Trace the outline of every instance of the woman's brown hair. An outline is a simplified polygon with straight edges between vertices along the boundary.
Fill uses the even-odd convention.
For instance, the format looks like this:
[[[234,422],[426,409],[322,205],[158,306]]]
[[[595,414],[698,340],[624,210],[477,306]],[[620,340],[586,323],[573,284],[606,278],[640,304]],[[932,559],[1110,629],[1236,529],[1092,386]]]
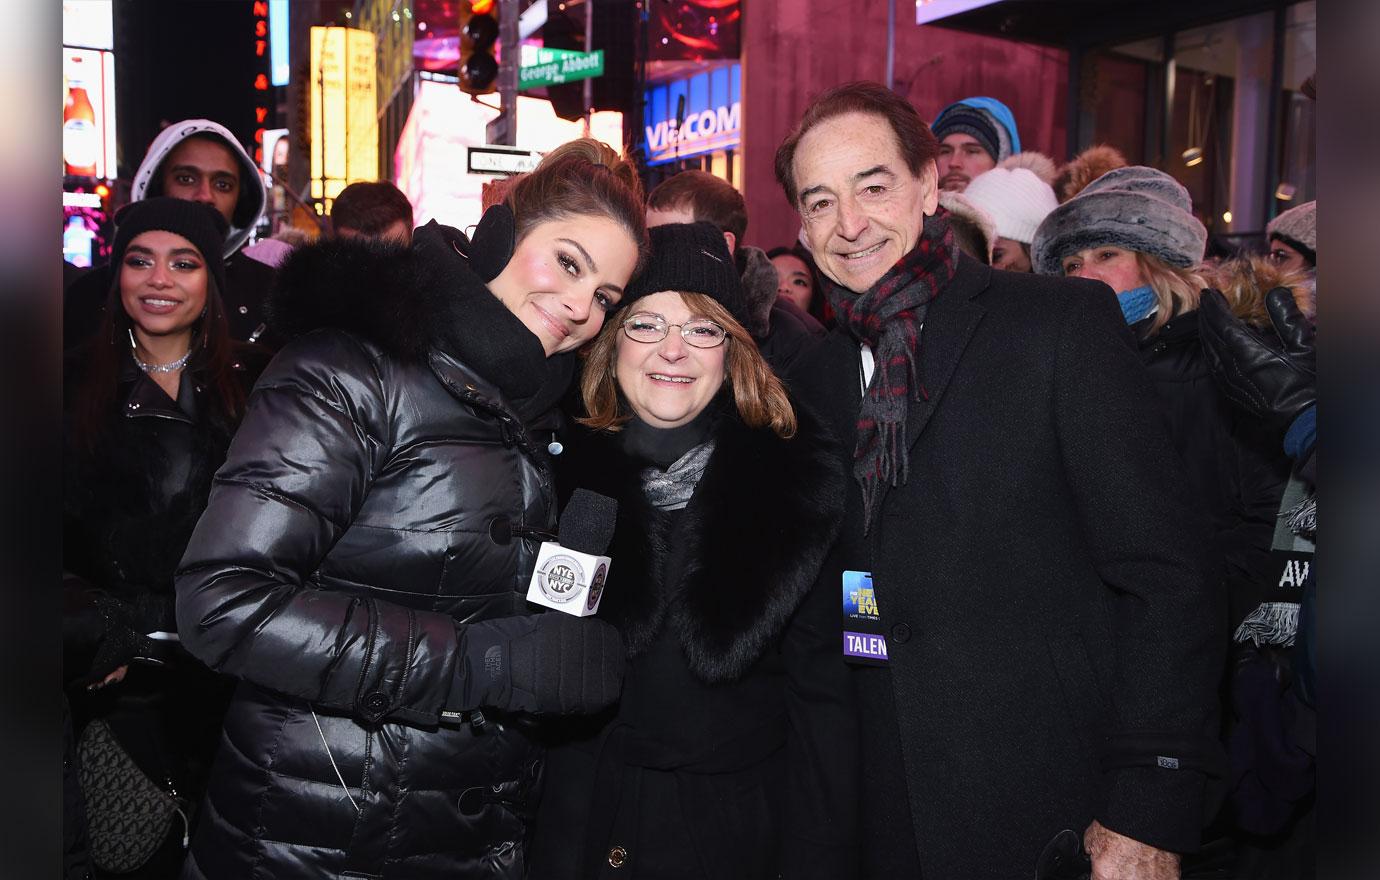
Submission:
[[[680,292],[683,302],[695,317],[709,319],[721,325],[727,332],[725,359],[725,381],[731,388],[738,414],[749,428],[769,428],[785,440],[795,435],[797,428],[797,419],[783,385],[762,356],[747,330],[719,303],[708,295]],[[615,374],[616,351],[624,320],[639,310],[634,302],[609,319],[586,352],[581,392],[588,415],[577,421],[591,429],[617,432],[633,415],[624,411]],[[625,344],[641,344],[628,339]]]
[[[1157,309],[1150,328],[1151,333],[1156,332],[1174,316],[1198,309],[1201,292],[1205,285],[1199,266],[1183,268],[1169,265],[1157,257],[1137,250],[1135,256],[1143,280],[1153,290],[1157,303]]]
[[[581,138],[562,145],[546,156],[534,171],[517,177],[503,199],[514,215],[516,239],[519,243],[536,226],[547,221],[583,215],[603,215],[622,225],[637,243],[638,259],[633,275],[637,275],[645,264],[649,251],[642,187],[634,164],[622,158],[608,145],[590,138]]]

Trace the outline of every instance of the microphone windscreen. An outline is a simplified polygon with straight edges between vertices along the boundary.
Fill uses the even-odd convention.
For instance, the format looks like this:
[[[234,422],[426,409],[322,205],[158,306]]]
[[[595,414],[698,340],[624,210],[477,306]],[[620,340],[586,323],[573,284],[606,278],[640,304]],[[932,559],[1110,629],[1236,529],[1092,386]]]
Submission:
[[[559,519],[559,544],[569,549],[595,556],[601,556],[606,553],[614,532],[618,505],[614,499],[580,487],[574,491]]]

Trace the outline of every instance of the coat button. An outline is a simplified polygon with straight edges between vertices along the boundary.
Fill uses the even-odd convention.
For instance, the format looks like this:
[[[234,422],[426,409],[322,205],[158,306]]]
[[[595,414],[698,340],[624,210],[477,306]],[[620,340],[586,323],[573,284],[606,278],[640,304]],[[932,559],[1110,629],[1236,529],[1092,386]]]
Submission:
[[[908,641],[911,637],[911,629],[906,623],[898,623],[892,627],[890,635],[893,642],[897,644],[902,644]]]
[[[493,542],[500,545],[506,545],[511,543],[513,536],[511,522],[508,517],[500,515],[493,518],[490,523],[489,534]]]
[[[364,701],[364,705],[366,709],[372,712],[381,712],[387,709],[389,704],[389,700],[384,694],[376,692],[367,696]]]
[[[608,864],[613,868],[620,868],[626,863],[628,855],[627,850],[621,846],[613,846],[608,853]]]
[[[247,315],[249,309],[244,305],[242,305],[237,308],[240,315]]]

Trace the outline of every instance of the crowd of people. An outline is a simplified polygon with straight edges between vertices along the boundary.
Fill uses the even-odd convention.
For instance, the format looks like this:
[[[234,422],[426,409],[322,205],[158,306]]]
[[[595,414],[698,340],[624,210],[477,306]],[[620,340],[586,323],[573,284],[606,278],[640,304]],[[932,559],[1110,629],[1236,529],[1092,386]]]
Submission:
[[[1314,857],[1315,203],[1296,206],[1271,220],[1262,253],[1214,257],[1188,191],[1170,175],[1097,145],[1064,165],[1022,146],[1015,112],[990,96],[960,99],[927,122],[907,99],[860,81],[815,97],[775,154],[776,180],[801,221],[798,240],[765,250],[747,245],[747,206],[734,186],[704,171],[682,170],[645,194],[635,165],[596,140],[574,140],[491,190],[473,231],[415,221],[408,199],[387,181],[352,183],[334,200],[327,235],[249,240],[266,204],[261,175],[228,130],[203,118],[170,125],[151,145],[117,220],[110,260],[65,290],[64,511],[65,877],[1008,878],[1308,878]],[[555,540],[565,503],[583,489],[617,502],[603,603],[592,617],[540,610],[525,599],[541,542]]]

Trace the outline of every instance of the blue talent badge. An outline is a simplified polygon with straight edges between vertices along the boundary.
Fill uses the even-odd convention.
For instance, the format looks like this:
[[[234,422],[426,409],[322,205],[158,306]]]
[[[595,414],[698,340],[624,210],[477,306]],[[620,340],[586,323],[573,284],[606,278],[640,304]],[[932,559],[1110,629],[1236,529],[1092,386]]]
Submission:
[[[887,661],[887,648],[882,629],[878,603],[871,573],[852,570],[843,571],[842,584],[843,614],[843,654],[846,662],[867,665],[885,665]]]

